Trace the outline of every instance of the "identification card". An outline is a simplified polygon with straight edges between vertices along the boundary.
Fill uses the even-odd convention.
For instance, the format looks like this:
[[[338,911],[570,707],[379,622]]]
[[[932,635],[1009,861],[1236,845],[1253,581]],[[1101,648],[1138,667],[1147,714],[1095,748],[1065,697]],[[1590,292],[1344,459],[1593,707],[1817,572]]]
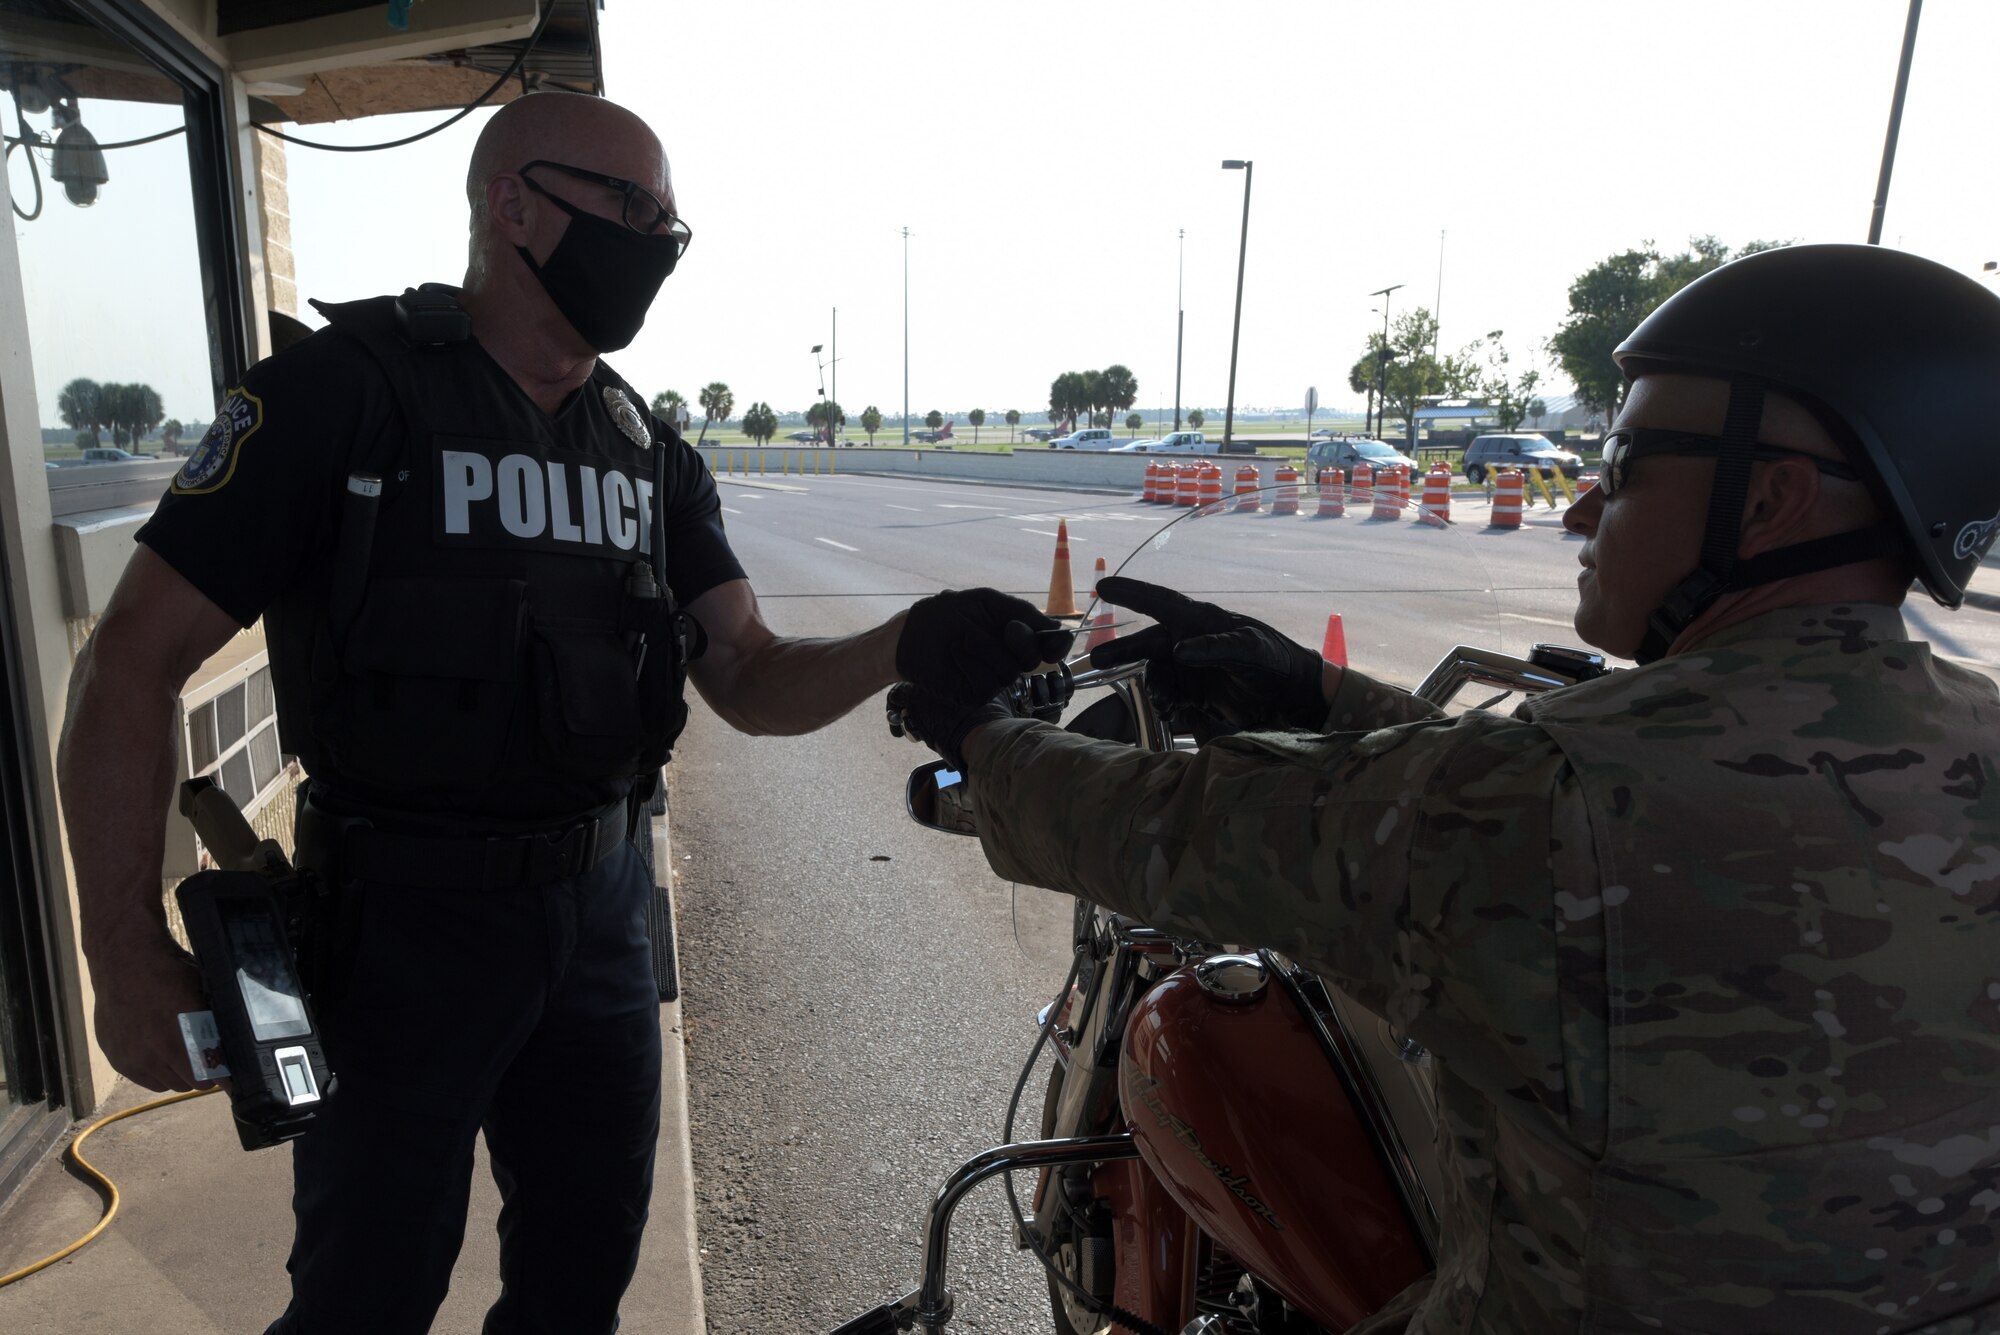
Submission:
[[[195,1080],[204,1081],[229,1077],[231,1073],[223,1057],[222,1043],[213,1011],[181,1012],[178,1018]]]

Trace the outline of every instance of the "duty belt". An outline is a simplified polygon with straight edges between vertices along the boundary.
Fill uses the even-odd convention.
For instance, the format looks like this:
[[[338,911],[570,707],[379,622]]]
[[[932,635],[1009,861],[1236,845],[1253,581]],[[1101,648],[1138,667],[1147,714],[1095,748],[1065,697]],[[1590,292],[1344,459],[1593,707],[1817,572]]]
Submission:
[[[300,845],[317,844],[334,852],[342,880],[402,882],[453,890],[491,890],[529,887],[584,875],[607,859],[628,837],[628,803],[622,799],[574,822],[552,830],[520,834],[466,835],[438,832],[408,833],[380,828],[365,817],[336,814],[314,804],[309,794],[299,807]]]

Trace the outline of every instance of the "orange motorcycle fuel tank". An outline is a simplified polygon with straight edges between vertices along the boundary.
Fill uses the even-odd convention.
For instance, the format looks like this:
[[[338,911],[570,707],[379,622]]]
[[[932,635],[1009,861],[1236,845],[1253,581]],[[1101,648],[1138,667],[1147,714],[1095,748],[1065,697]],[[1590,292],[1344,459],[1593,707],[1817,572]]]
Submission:
[[[1379,1308],[1429,1269],[1427,1252],[1383,1163],[1375,1132],[1344,1082],[1324,1037],[1270,965],[1252,956],[1216,956],[1176,973],[1149,990],[1134,1007],[1121,1056],[1120,1097],[1143,1160],[1206,1234],[1309,1318],[1332,1331],[1344,1329]]]

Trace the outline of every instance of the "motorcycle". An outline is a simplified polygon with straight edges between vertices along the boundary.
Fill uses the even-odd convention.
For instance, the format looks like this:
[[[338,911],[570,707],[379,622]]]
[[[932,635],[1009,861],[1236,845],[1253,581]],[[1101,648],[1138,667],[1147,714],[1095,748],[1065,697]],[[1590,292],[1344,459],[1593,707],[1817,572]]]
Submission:
[[[1046,1268],[1055,1335],[1326,1335],[1354,1326],[1434,1268],[1438,1236],[1438,1116],[1430,1054],[1334,985],[1266,947],[1185,940],[1081,899],[1075,904],[1069,977],[1037,1018],[1037,1035],[1008,1107],[1001,1145],[972,1158],[947,1178],[929,1209],[920,1286],[840,1326],[833,1335],[945,1331],[956,1304],[946,1284],[952,1214],[975,1184],[1003,1175],[1019,1244]],[[1367,518],[1296,513],[1298,493],[1279,486],[1188,510],[1149,537],[1117,570],[1263,616],[1246,595],[1289,611],[1268,620],[1296,635],[1301,572],[1337,570],[1358,639],[1373,643],[1391,627],[1435,623],[1427,604],[1455,599],[1457,624],[1474,623],[1504,650],[1454,645],[1411,691],[1448,711],[1468,685],[1499,691],[1472,708],[1571,684],[1608,670],[1597,654],[1543,643],[1504,653],[1517,619],[1531,624],[1574,605],[1572,587],[1496,581],[1462,526],[1411,522],[1415,509]],[[1191,747],[1147,697],[1143,664],[1093,670],[1086,654],[1016,684],[1018,711],[1046,717],[1091,690],[1105,693],[1070,721],[1069,730],[1161,751]],[[917,822],[952,833],[977,834],[964,778],[940,760],[912,772],[905,800]],[[1044,1050],[1052,1054],[1034,1140],[1013,1138],[1022,1095]],[[1145,621],[1092,602],[1083,622],[1098,637]],[[1501,611],[1498,592],[1545,596],[1527,612]],[[1367,503],[1346,488],[1349,513]],[[1023,1194],[1014,1173],[1034,1175]]]

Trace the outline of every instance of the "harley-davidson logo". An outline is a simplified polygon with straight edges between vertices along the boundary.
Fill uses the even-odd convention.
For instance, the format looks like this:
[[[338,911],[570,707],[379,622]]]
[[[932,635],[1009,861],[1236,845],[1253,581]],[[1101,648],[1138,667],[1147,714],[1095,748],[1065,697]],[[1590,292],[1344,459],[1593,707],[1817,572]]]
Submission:
[[[1145,1073],[1133,1070],[1131,1076],[1142,1102],[1153,1115],[1160,1126],[1181,1143],[1213,1177],[1276,1231],[1285,1231],[1273,1211],[1250,1190],[1250,1178],[1213,1159],[1203,1148],[1198,1133],[1184,1121],[1166,1110],[1158,1092],[1160,1083]]]

